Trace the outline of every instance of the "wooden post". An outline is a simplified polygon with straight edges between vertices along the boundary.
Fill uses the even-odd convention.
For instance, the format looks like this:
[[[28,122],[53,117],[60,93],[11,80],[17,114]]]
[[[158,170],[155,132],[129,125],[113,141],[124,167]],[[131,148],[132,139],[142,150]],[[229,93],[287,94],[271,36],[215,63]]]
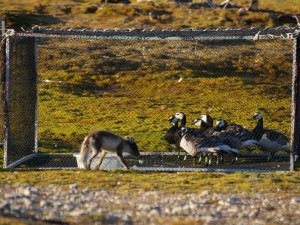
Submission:
[[[295,161],[299,161],[300,151],[300,97],[300,79],[299,75],[300,69],[300,35],[298,34],[296,38],[295,36],[294,43],[293,65],[293,70],[292,103],[292,108],[291,123],[292,121],[291,130],[291,153],[290,151],[291,157],[290,156],[291,161],[291,166],[290,170],[294,172],[294,163]]]

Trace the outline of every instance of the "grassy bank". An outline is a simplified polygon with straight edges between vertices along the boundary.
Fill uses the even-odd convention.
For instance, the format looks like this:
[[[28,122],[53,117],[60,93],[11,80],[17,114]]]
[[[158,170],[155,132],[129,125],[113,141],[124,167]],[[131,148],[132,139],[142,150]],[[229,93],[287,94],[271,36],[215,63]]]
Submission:
[[[112,190],[121,193],[141,191],[152,191],[156,190],[165,193],[200,193],[204,190],[208,190],[213,192],[226,193],[235,193],[244,192],[255,193],[259,192],[285,194],[300,194],[299,182],[300,182],[299,172],[291,173],[228,173],[230,174],[220,173],[190,172],[164,173],[166,172],[140,172],[130,171],[126,172],[122,171],[63,171],[65,170],[53,171],[46,170],[38,171],[34,170],[22,171],[15,171],[4,171],[0,173],[0,184],[19,184],[26,183],[39,186],[46,186],[51,184],[56,185],[61,185],[69,189],[69,184],[78,184],[80,188],[103,189]]]
[[[0,4],[0,15],[7,20],[7,25],[18,30],[31,27],[34,25],[57,27],[78,28],[90,28],[94,29],[105,28],[161,28],[216,27],[273,26],[284,25],[285,21],[278,20],[278,15],[285,13],[290,13],[294,15],[300,13],[300,3],[296,0],[283,1],[273,0],[260,1],[260,5],[261,11],[245,12],[239,12],[238,8],[246,8],[250,5],[250,0],[238,0],[234,1],[239,7],[231,9],[220,9],[212,10],[209,8],[200,6],[199,1],[194,1],[194,3],[182,4],[159,0],[151,2],[138,2],[134,1],[130,4],[98,4],[100,1],[90,1],[86,0],[80,1],[50,1],[45,0],[37,1],[33,0],[25,1],[14,1],[3,0]],[[220,4],[222,1],[215,0],[215,4]],[[152,16],[148,16],[150,12]]]

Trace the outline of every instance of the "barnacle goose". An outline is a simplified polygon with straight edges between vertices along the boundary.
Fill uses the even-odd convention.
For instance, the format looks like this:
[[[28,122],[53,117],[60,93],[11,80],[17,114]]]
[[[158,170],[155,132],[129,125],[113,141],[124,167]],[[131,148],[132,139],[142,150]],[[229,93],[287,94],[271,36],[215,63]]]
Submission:
[[[248,149],[253,147],[257,147],[258,143],[257,140],[254,139],[253,134],[251,131],[245,128],[241,125],[233,124],[228,124],[226,120],[222,119],[220,119],[216,121],[216,130],[218,131],[225,132],[234,136],[240,140],[241,142],[241,147],[244,148]]]
[[[289,141],[287,137],[283,134],[278,131],[269,129],[265,129],[263,125],[263,118],[261,113],[258,112],[254,114],[253,119],[259,120],[258,121],[256,127],[252,130],[255,139],[258,140],[258,144],[262,151],[264,151],[269,152],[270,156],[269,155],[268,160],[273,160],[274,158],[275,153],[281,150],[284,151],[289,152],[290,150],[288,144]]]
[[[216,134],[216,132],[218,132],[213,125],[213,119],[210,115],[206,114],[202,115],[201,116],[201,117],[197,119],[195,119],[192,123],[192,125],[196,125],[200,130],[202,132],[207,136],[217,135]]]
[[[238,154],[238,150],[231,147],[223,142],[223,139],[217,136],[214,136],[208,137],[203,134],[199,133],[198,136],[192,133],[186,132],[189,130],[186,128],[182,128],[182,137],[180,143],[180,147],[184,149],[187,152],[193,157],[195,158],[195,164],[196,162],[196,158],[199,154],[200,156],[199,162],[203,156],[205,159],[205,165],[207,166],[212,164],[212,156],[215,155],[217,156],[217,163],[219,163],[219,156],[225,153]]]
[[[238,160],[239,151],[238,150],[242,145],[242,143],[238,138],[233,135],[229,133],[224,132],[220,132],[217,127],[213,127],[212,128],[210,123],[209,125],[206,123],[201,119],[195,119],[193,123],[194,125],[199,126],[203,133],[204,134],[208,137],[212,137],[215,139],[210,139],[213,145],[214,144],[222,145],[226,145],[227,146],[222,146],[225,148],[223,152],[230,153],[231,153],[234,157],[232,161],[234,162]],[[223,156],[222,152],[222,150],[218,156],[220,157],[221,161],[223,161]],[[227,148],[228,145],[231,148]],[[203,117],[204,116],[200,117],[203,118]]]
[[[189,133],[193,135],[194,136],[202,135],[201,131],[199,129],[191,128],[187,128],[186,125],[186,116],[185,114],[181,112],[177,112],[174,117],[180,121],[180,128],[186,132],[184,133]],[[182,132],[178,132],[176,135],[176,139],[180,141],[183,135],[182,135],[183,133]],[[187,153],[184,157],[184,159],[185,161],[187,157]],[[179,156],[180,154],[180,147],[179,149]]]
[[[168,121],[173,125],[167,130],[167,131],[165,135],[165,139],[170,145],[175,146],[176,142],[175,138],[175,134],[179,131],[180,131],[180,129],[178,125],[179,122],[177,118],[176,119],[174,115],[170,117]]]

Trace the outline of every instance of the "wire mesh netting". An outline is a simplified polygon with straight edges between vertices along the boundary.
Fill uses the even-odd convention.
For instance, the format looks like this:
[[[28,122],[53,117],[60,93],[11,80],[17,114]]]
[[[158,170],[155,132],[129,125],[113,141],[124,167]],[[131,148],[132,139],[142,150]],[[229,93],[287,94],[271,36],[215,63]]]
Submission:
[[[8,165],[25,156],[35,153],[37,146],[39,154],[33,155],[31,159],[21,163],[21,167],[77,167],[76,157],[72,154],[79,152],[80,145],[86,135],[93,130],[106,130],[122,136],[134,137],[142,154],[139,159],[129,156],[125,157],[131,167],[138,169],[161,170],[182,170],[197,169],[274,171],[290,169],[289,146],[291,123],[291,92],[293,52],[293,40],[285,38],[257,38],[257,31],[240,32],[220,31],[217,39],[207,31],[205,38],[191,38],[189,31],[179,33],[183,38],[174,37],[169,33],[162,32],[155,34],[138,32],[126,38],[116,38],[119,32],[100,39],[96,32],[85,31],[84,35],[75,31],[65,32],[57,30],[47,34],[18,34],[10,38],[10,74],[8,84],[10,89],[8,102],[10,138],[18,137],[9,142],[14,146],[9,146]],[[182,141],[182,137],[196,151],[192,152]],[[30,50],[22,52],[22,43],[26,43]],[[37,112],[38,123],[36,123],[36,108]],[[156,34],[163,34],[164,38],[160,37]],[[230,35],[236,38],[225,38]],[[181,135],[179,140],[175,135]],[[185,151],[189,152],[185,158]],[[169,121],[170,116],[174,117]]]

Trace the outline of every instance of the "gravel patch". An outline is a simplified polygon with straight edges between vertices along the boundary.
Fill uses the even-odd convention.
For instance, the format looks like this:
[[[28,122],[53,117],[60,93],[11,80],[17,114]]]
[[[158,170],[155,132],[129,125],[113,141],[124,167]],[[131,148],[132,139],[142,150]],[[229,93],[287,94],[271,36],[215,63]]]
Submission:
[[[75,184],[71,184],[67,189],[60,186],[51,185],[46,187],[35,187],[28,185],[0,185],[0,216],[15,217],[23,219],[35,220],[52,221],[68,223],[82,223],[82,221],[88,221],[94,224],[156,224],[168,224],[178,221],[195,222],[212,225],[217,224],[239,224],[244,225],[251,224],[300,224],[300,196],[288,194],[273,194],[257,193],[253,194],[245,193],[233,193],[229,194],[213,193],[208,190],[206,190],[198,194],[165,194],[159,191],[128,193],[122,195],[111,191],[100,189],[102,190],[81,189]]]

